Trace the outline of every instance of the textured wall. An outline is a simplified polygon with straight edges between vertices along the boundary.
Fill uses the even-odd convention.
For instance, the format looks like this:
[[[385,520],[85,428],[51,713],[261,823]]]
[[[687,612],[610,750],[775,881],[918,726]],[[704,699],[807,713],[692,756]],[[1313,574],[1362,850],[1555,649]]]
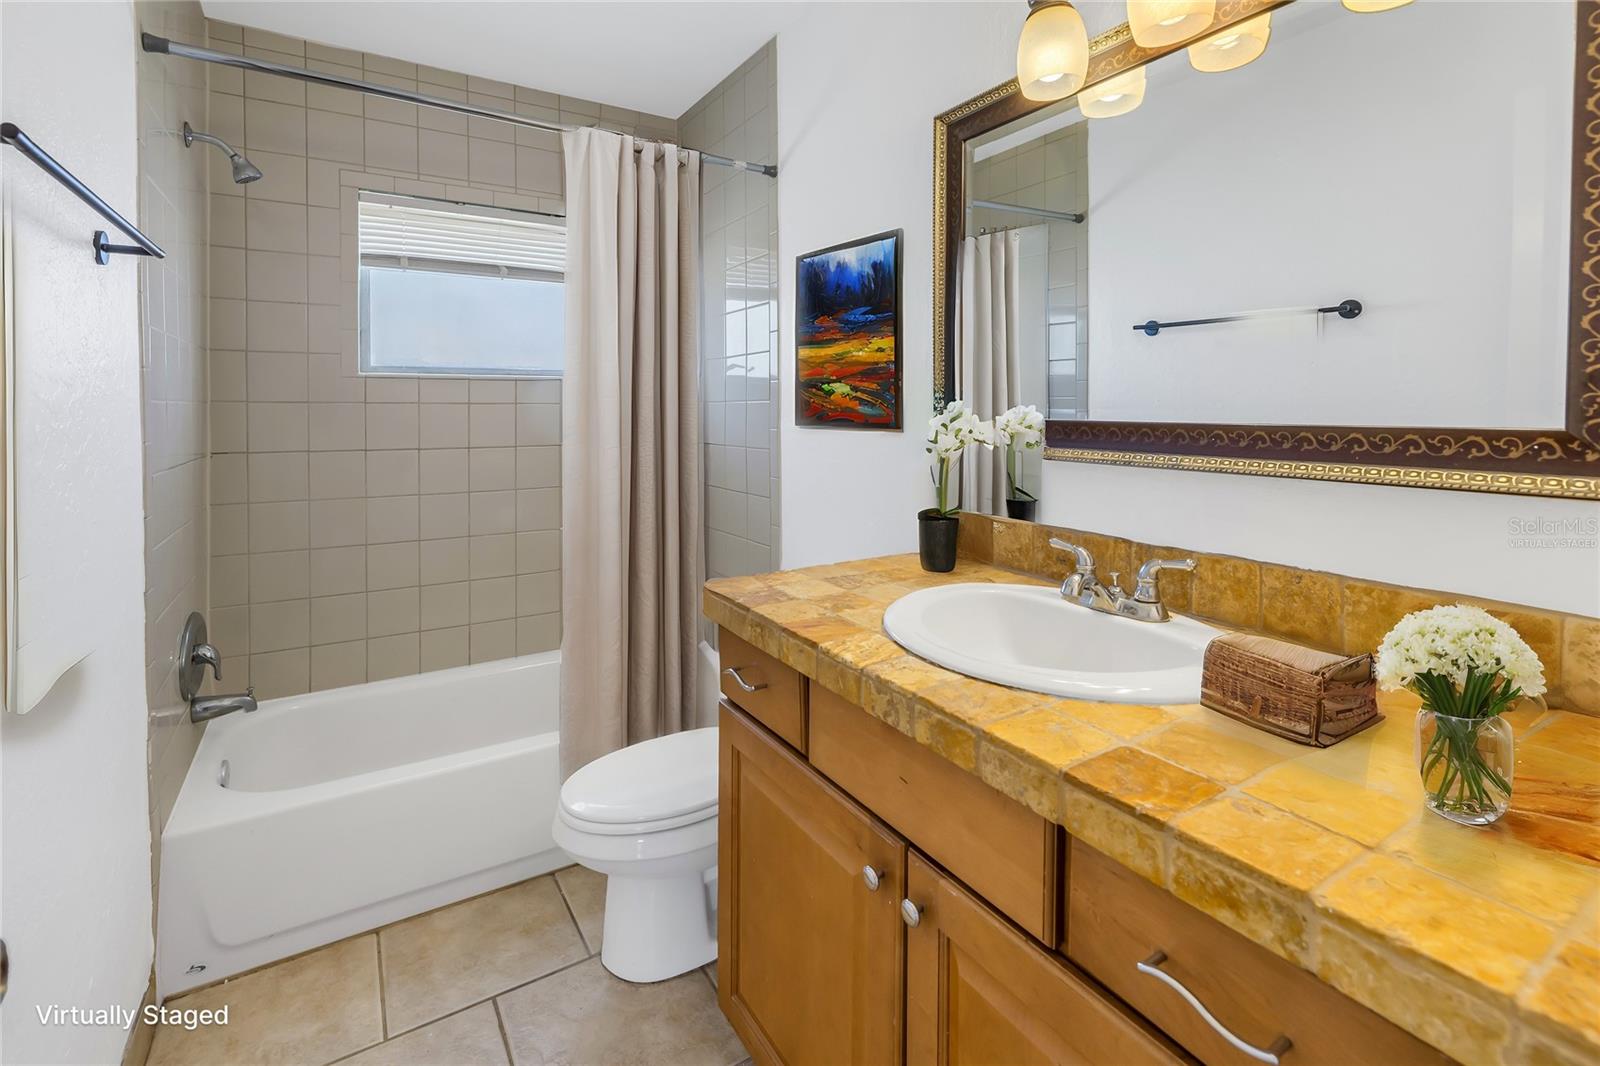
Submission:
[[[560,643],[560,382],[358,376],[356,359],[356,194],[362,188],[553,212],[562,211],[562,164],[557,135],[273,77],[212,68],[209,119],[214,133],[242,144],[266,177],[243,188],[232,183],[221,153],[212,153],[211,204],[211,624],[220,650],[248,673],[260,696],[279,696],[555,648]],[[213,22],[213,47],[557,121],[589,123],[672,140],[673,120]]]

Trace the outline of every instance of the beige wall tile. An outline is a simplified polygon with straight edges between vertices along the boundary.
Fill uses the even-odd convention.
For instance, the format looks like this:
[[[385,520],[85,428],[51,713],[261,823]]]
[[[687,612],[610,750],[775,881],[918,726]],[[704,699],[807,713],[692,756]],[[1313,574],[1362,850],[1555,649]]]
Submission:
[[[368,497],[367,502],[367,543],[375,544],[419,539],[419,521],[418,496],[398,496],[394,497]]]
[[[560,571],[549,571],[543,573],[522,575],[517,578],[517,612],[519,616],[557,613],[561,608]]]
[[[383,591],[371,592],[367,596],[368,610],[368,633],[370,637],[375,637],[414,632],[420,628],[420,589],[414,587]]]
[[[421,670],[418,633],[407,633],[368,640],[368,680],[381,680],[393,677],[413,675]]]
[[[308,457],[309,475],[309,499],[347,498],[366,495],[366,453],[362,451],[339,452],[311,452]]]
[[[323,548],[365,544],[367,540],[366,527],[366,501],[362,499],[311,501],[309,505],[309,539],[311,548]]]
[[[474,535],[512,533],[517,529],[517,491],[499,491],[495,492],[470,492],[470,511],[469,530]]]
[[[253,652],[267,652],[308,646],[310,642],[309,602],[306,598],[266,603],[252,603],[250,611],[251,647]]]
[[[419,543],[412,540],[406,542],[368,545],[367,554],[367,586],[369,590],[396,589],[419,585]]]
[[[517,443],[516,428],[516,409],[514,404],[474,404],[469,407],[469,443],[473,448],[496,447],[511,447]]]
[[[256,604],[302,598],[310,594],[308,552],[303,550],[294,551],[253,553],[249,556],[249,587],[250,601]],[[257,650],[273,650],[259,646]]]
[[[422,449],[419,459],[419,491],[428,494],[465,492],[469,485],[469,452],[465,449]]]
[[[516,412],[516,443],[525,446],[538,446],[559,445],[561,437],[561,419],[559,404],[540,403],[536,404],[518,404]]]
[[[251,553],[306,549],[308,545],[308,505],[303,501],[250,504],[247,512],[248,549]]]
[[[302,451],[290,452],[255,452],[248,456],[248,493],[250,502],[301,501],[307,499],[308,479],[307,453]],[[244,456],[221,457],[230,460]]]
[[[519,655],[559,649],[562,641],[561,617],[558,613],[517,618],[517,646],[516,651]]]
[[[420,427],[420,447],[425,448],[466,448],[469,442],[468,409],[466,404],[444,404],[422,403],[419,411]]]
[[[523,489],[516,493],[517,526],[520,531],[539,530],[558,530],[561,525],[561,514],[560,491],[557,487],[544,489]]]
[[[469,577],[469,539],[463,537],[459,538],[420,541],[419,549],[420,582],[424,585],[463,581]]]
[[[252,401],[304,401],[308,399],[307,369],[307,356],[297,353],[249,352],[245,360],[247,398]]]
[[[503,490],[514,489],[517,485],[517,451],[513,448],[472,448],[469,453],[469,486],[472,491]]]
[[[419,532],[422,539],[458,538],[467,536],[470,528],[468,493],[428,495],[420,497],[419,504],[420,517]]]
[[[310,600],[310,628],[311,642],[316,645],[363,640],[367,635],[367,606],[365,593],[355,593],[343,595],[319,596]]]
[[[370,496],[415,495],[419,490],[419,459],[417,450],[396,450],[392,451],[372,451],[367,453],[366,492]]]
[[[363,546],[313,548],[309,551],[311,586],[317,596],[328,596],[365,591],[365,557],[367,549]]]
[[[313,690],[319,690],[363,683],[367,681],[366,644],[365,640],[356,640],[351,642],[316,646],[311,649],[310,672],[310,683]]]
[[[417,405],[410,404],[372,403],[369,389],[369,402],[366,407],[366,448],[371,449],[417,449],[419,441],[419,417]]]
[[[471,582],[471,623],[481,623],[514,618],[517,614],[517,586],[515,577],[475,580]]]
[[[515,536],[511,534],[476,536],[469,538],[469,567],[471,577],[476,579],[513,576],[516,571],[516,555]]]
[[[301,403],[249,403],[247,418],[247,438],[250,452],[305,451],[308,445],[308,405]]]
[[[426,630],[420,634],[420,669],[424,671],[443,669],[469,664],[469,630],[465,627],[452,629]]]
[[[314,451],[338,451],[363,449],[365,445],[365,405],[360,403],[317,403],[309,405],[309,448]]]
[[[427,585],[420,590],[420,626],[425,630],[467,626],[469,622],[469,585],[465,581],[451,584]]]
[[[518,533],[516,537],[517,543],[517,570],[518,574],[558,570],[561,564],[560,530],[545,530]]]
[[[475,624],[470,627],[469,638],[469,655],[471,663],[481,663],[509,657],[516,654],[516,622],[510,618],[505,620]]]

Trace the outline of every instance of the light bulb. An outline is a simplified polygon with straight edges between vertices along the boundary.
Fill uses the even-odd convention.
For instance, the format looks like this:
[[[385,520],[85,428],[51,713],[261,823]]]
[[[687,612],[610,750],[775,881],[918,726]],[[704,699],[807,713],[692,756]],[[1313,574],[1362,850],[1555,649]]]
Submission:
[[[1196,36],[1210,26],[1215,16],[1215,0],[1128,0],[1127,7],[1129,25],[1135,42],[1143,48],[1157,48],[1178,43]]]
[[[1193,67],[1200,72],[1221,72],[1236,69],[1249,63],[1264,53],[1270,36],[1270,11],[1234,25],[1212,37],[1191,46],[1187,50]]]
[[[1146,85],[1146,70],[1141,66],[1090,86],[1080,91],[1077,101],[1080,112],[1088,118],[1108,118],[1125,114],[1137,108],[1143,101]]]
[[[1056,100],[1072,95],[1083,83],[1088,68],[1088,37],[1082,18],[1073,6],[1063,0],[1033,0],[1019,39],[1017,57],[1017,78],[1022,94],[1030,100]]]

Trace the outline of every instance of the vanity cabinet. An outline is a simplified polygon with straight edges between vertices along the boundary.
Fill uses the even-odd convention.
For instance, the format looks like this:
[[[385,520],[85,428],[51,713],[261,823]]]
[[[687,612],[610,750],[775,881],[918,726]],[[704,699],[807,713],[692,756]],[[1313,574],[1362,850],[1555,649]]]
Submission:
[[[828,1066],[845,1063],[892,1064],[901,1061],[904,927],[899,908],[905,889],[907,849],[903,841],[747,717],[724,706],[720,718],[719,934],[718,983],[721,1006],[757,1062]]]
[[[745,687],[725,684],[721,716],[718,986],[721,1007],[758,1064],[1108,1064],[1203,1062],[1215,1066],[1281,1061],[1286,1066],[1327,1063],[1442,1064],[1450,1060],[1368,1009],[1091,848],[933,751],[723,632],[724,661],[747,663]]]

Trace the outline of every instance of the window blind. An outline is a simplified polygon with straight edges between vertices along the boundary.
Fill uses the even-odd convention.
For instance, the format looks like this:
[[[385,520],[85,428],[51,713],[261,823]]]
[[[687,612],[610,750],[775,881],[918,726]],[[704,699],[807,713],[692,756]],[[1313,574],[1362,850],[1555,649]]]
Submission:
[[[566,236],[564,225],[538,219],[524,212],[387,195],[363,191],[358,198],[360,264],[370,266],[558,280],[564,275]]]

